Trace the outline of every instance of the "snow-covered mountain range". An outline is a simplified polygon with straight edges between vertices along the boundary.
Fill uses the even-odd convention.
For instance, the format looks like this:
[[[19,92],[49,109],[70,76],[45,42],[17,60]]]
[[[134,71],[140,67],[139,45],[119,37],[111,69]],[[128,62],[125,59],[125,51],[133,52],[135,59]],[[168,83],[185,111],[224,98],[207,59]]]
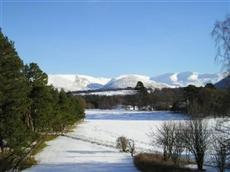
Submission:
[[[108,89],[125,88],[130,87],[134,88],[136,85],[138,81],[142,81],[145,87],[150,88],[160,88],[167,87],[169,86],[163,83],[160,83],[156,82],[149,77],[148,76],[140,75],[131,74],[129,75],[122,75],[118,77],[111,79],[108,83],[104,85],[103,89]]]
[[[221,74],[200,74],[196,72],[183,72],[179,73],[168,73],[156,76],[151,78],[151,80],[153,80],[157,82],[164,83],[171,86],[172,87],[184,87],[189,85],[202,86],[203,86],[208,83],[212,83],[214,84],[221,80],[224,76]]]
[[[101,88],[111,80],[110,78],[96,77],[88,76],[84,75],[80,75],[58,74],[51,74],[53,75],[48,75],[48,84],[53,86],[59,89],[63,88],[66,91],[70,91],[87,90],[91,90],[99,89]]]
[[[113,89],[120,88],[135,87],[138,81],[142,81],[145,86],[149,88],[153,88],[176,87],[184,87],[191,84],[198,86],[203,86],[208,83],[212,83],[214,84],[223,79],[223,74],[201,74],[194,72],[182,72],[180,73],[168,73],[152,77],[141,75],[132,74],[124,75],[114,78],[95,77],[83,75],[79,75],[57,74],[48,75],[49,81],[48,83],[59,89],[63,88],[64,90],[69,91],[89,90],[104,89]]]

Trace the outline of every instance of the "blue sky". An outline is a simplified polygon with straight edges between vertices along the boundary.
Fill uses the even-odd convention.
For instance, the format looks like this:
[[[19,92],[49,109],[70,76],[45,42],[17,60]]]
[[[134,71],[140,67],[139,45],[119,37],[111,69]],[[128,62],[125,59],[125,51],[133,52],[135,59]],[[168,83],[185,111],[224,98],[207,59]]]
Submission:
[[[212,29],[216,20],[223,20],[226,15],[230,13],[230,1],[173,1],[127,0],[123,1],[119,0],[104,1],[100,0],[82,1],[73,0],[65,1],[51,1],[43,0],[30,2],[25,0],[22,1],[0,0],[0,25],[3,31],[8,37],[14,41],[19,54],[25,63],[34,62],[38,63],[44,71],[51,74],[60,73],[75,73],[86,74],[96,76],[107,76],[111,77],[129,73],[143,74],[152,76],[168,72],[194,71],[204,73],[215,73],[220,71],[220,66],[214,60],[216,52],[215,45],[211,35]]]

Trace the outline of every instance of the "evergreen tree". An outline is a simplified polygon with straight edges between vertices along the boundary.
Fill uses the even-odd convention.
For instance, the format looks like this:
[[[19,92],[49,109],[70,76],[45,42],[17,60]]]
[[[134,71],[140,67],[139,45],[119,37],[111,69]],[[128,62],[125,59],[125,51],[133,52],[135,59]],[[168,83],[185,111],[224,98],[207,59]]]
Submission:
[[[135,90],[141,90],[145,89],[143,82],[139,81],[138,81],[136,85]]]
[[[20,149],[21,146],[26,144],[29,138],[29,131],[25,125],[26,115],[29,110],[30,101],[27,97],[28,85],[24,76],[23,71],[23,62],[19,57],[14,47],[14,43],[8,40],[8,38],[4,36],[2,32],[0,32],[0,92],[0,137],[6,140],[11,148],[16,149]]]
[[[34,128],[36,132],[49,132],[52,127],[53,115],[53,106],[54,108],[53,102],[53,98],[51,92],[51,88],[47,86],[42,86],[44,87],[34,87],[31,92],[30,97],[32,100],[31,111],[31,115],[33,119]]]
[[[6,140],[10,148],[16,152],[22,152],[21,148],[29,145],[33,139],[37,138],[42,132],[46,132],[63,131],[68,126],[73,124],[78,120],[84,117],[84,102],[80,99],[74,97],[70,94],[65,93],[64,90],[59,91],[52,86],[47,86],[48,79],[47,74],[42,71],[37,64],[33,63],[25,66],[15,50],[13,42],[9,41],[7,37],[4,36],[2,32],[0,32],[0,104],[0,141]]]
[[[46,86],[48,82],[48,78],[47,74],[42,71],[36,63],[30,63],[29,65],[25,65],[24,70],[25,75],[29,82],[31,87],[33,87]]]
[[[35,121],[38,122],[38,113],[40,113],[40,109],[37,108],[40,107],[42,102],[45,97],[40,94],[47,94],[43,92],[47,92],[48,90],[44,88],[47,84],[48,82],[48,78],[47,74],[42,71],[36,63],[31,63],[29,64],[24,66],[24,74],[27,79],[27,83],[28,82],[30,87],[28,97],[30,98],[31,102],[30,111],[27,115],[28,123],[29,128],[34,131],[34,126]],[[45,111],[46,109],[46,107],[42,107],[44,108]],[[49,106],[49,102],[44,102],[47,103],[48,103]],[[38,125],[37,122],[36,125]]]

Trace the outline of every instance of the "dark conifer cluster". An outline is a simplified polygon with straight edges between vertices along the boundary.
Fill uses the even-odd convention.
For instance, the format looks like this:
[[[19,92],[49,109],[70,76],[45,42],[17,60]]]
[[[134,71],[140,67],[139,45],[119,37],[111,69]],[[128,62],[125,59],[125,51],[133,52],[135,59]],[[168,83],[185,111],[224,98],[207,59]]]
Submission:
[[[192,85],[182,88],[167,88],[151,90],[147,90],[141,82],[138,82],[135,90],[137,90],[137,94],[131,95],[106,96],[92,95],[86,95],[84,96],[88,108],[111,109],[122,105],[128,108],[129,106],[134,107],[131,109],[146,110],[169,110],[177,112],[182,112],[190,115],[193,117],[201,117],[212,116],[216,117],[225,116],[229,116],[230,112],[230,100],[229,98],[230,94],[230,90],[218,89],[212,84],[208,84],[204,87],[197,87]]]
[[[24,65],[16,50],[12,41],[10,41],[0,30],[0,140],[7,142],[7,146],[12,150],[16,151],[20,151],[22,147],[26,147],[42,133],[49,133],[62,132],[67,127],[73,124],[84,117],[84,101],[80,98],[74,97],[63,90],[58,90],[51,86],[47,85],[48,79],[47,74],[42,71],[37,64],[33,63],[26,65]]]

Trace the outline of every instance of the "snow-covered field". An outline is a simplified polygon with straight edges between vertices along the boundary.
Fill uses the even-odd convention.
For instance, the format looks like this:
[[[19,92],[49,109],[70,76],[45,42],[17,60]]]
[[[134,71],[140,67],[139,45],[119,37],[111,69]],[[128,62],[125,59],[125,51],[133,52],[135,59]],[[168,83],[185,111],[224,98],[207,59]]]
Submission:
[[[88,110],[86,113],[86,118],[84,122],[77,126],[73,131],[64,136],[61,136],[54,140],[49,142],[47,147],[35,157],[39,163],[35,166],[25,171],[32,172],[39,171],[67,171],[65,172],[74,171],[93,171],[91,172],[102,171],[137,171],[133,165],[131,156],[127,153],[121,153],[115,149],[115,145],[116,139],[120,136],[126,136],[126,137],[134,140],[137,152],[146,151],[156,151],[160,149],[155,146],[155,148],[151,142],[150,130],[156,130],[164,121],[180,121],[189,119],[188,117],[182,114],[177,114],[169,112],[148,112],[136,111],[114,110]]]
[[[133,165],[132,160],[128,154],[121,153],[116,150],[112,148],[106,147],[72,138],[63,136],[59,136],[56,140],[49,142],[47,147],[40,153],[36,157],[39,163],[35,166],[29,169],[25,170],[25,172],[105,172],[109,172],[122,171],[126,172],[137,171]]]
[[[135,90],[115,90],[117,91],[113,90],[115,91],[101,91],[95,92],[83,93],[75,94],[78,95],[83,95],[81,96],[88,95],[95,95],[104,96],[108,96],[123,95],[133,95],[137,93],[137,91]]]
[[[115,145],[116,139],[121,136],[124,136],[135,141],[135,144],[137,151],[147,151],[153,147],[151,141],[150,134],[151,130],[155,129],[159,126],[165,121],[172,120],[176,121],[180,120],[189,119],[185,115],[179,114],[175,114],[168,112],[152,112],[136,111],[114,110],[88,110],[87,115],[86,122],[79,126],[76,131],[73,135],[78,135],[82,133],[89,137],[93,140],[97,140],[102,143],[107,144],[111,144]]]

